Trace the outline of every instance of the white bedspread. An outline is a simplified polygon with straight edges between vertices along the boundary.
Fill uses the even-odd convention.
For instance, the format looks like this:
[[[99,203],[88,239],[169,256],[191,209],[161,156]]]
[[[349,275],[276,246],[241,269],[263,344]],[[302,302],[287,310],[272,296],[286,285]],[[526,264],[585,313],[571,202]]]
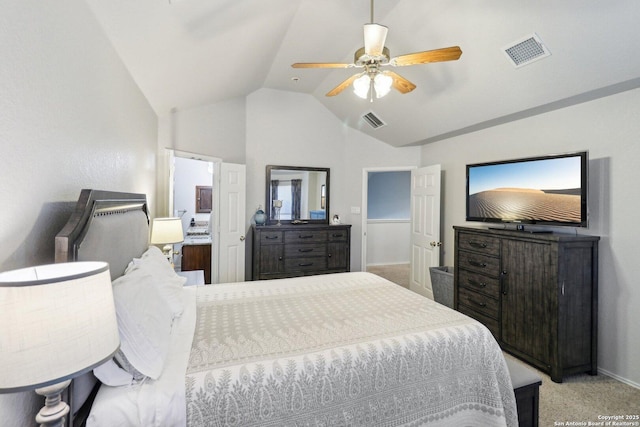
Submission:
[[[187,420],[189,426],[295,426],[299,425],[350,426],[400,425],[485,426],[517,426],[517,419],[514,395],[506,365],[499,347],[488,330],[476,321],[369,273],[344,273],[291,279],[208,286],[197,288],[197,321],[186,377]]]

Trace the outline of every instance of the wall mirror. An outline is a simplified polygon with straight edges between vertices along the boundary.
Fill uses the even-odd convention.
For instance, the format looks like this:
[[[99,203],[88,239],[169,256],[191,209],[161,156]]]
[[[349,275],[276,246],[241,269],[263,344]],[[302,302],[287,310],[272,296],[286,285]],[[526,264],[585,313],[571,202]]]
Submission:
[[[300,222],[305,223],[321,223],[328,224],[330,200],[330,168],[324,168],[266,165],[266,195],[265,212],[267,216],[267,224]]]

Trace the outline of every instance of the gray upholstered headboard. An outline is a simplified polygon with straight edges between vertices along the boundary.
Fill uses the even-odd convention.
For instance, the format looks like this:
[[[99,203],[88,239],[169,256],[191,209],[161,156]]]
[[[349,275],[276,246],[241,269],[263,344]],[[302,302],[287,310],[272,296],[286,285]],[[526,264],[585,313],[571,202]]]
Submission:
[[[55,238],[55,262],[88,261],[103,261],[108,263],[112,280],[121,276],[132,259],[141,256],[149,246],[149,218],[145,194],[126,193],[84,189],[81,193],[75,208],[68,222]],[[84,424],[99,384],[91,372],[74,379],[67,391],[66,401],[70,403],[70,413],[67,425],[80,427]]]
[[[149,220],[145,194],[125,193],[84,189],[81,193],[75,209],[66,225],[57,235],[55,241],[55,262],[82,261],[104,261],[109,263],[112,280],[122,275],[128,264],[135,257],[139,257],[149,246]]]

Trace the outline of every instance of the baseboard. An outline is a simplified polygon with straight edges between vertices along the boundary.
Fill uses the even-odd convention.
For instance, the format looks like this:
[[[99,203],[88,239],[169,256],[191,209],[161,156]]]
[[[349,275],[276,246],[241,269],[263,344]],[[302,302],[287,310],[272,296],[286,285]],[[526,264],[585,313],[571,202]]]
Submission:
[[[598,368],[598,373],[612,378],[618,381],[628,385],[637,389],[640,389],[640,384],[620,376],[609,371],[601,368]]]
[[[389,262],[381,263],[367,264],[366,268],[373,267],[383,266],[398,265],[408,265],[411,263],[408,261],[404,261],[406,262]]]

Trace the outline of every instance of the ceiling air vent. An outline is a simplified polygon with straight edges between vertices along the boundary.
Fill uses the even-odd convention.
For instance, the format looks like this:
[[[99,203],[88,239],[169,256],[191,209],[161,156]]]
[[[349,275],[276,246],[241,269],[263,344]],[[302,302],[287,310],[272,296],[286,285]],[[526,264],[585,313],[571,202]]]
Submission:
[[[534,33],[511,44],[503,49],[504,52],[516,68],[522,67],[540,59],[550,56],[551,54],[537,34]]]
[[[363,115],[362,117],[372,128],[376,129],[381,127],[386,126],[386,123],[383,121],[377,116],[373,112],[369,112],[369,113]]]

